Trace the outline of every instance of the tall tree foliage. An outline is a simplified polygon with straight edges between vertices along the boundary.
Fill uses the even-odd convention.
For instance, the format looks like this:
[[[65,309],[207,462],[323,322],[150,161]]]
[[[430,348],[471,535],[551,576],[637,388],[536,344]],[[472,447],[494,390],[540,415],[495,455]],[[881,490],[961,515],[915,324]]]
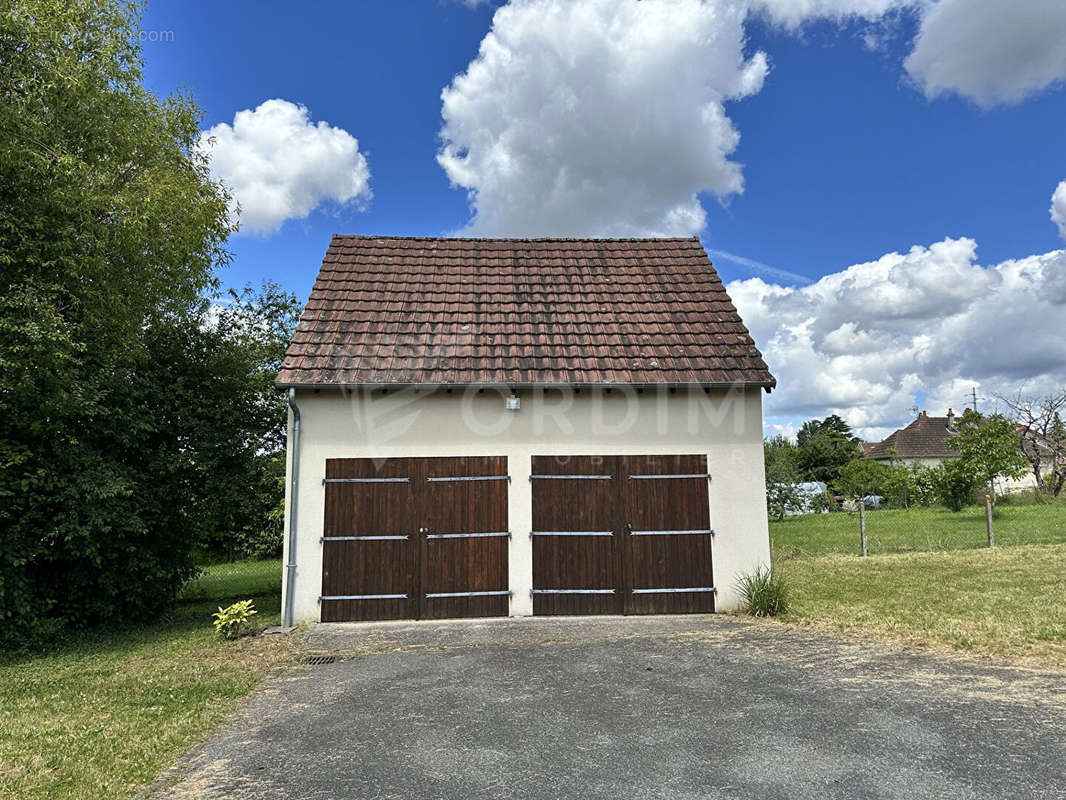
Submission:
[[[804,422],[797,435],[798,451],[797,465],[804,480],[811,481],[819,481],[832,485],[838,480],[842,468],[861,455],[858,437],[854,436],[849,425],[837,415],[831,415],[822,420],[815,419]]]
[[[170,598],[192,570],[191,547],[203,529],[191,492],[202,477],[196,454],[174,431],[190,421],[178,401],[195,393],[168,359],[179,343],[167,341],[199,320],[203,294],[214,286],[214,268],[228,258],[223,244],[230,230],[225,192],[210,181],[205,160],[194,150],[201,114],[188,96],[157,97],[142,87],[138,7],[102,0],[17,0],[0,11],[0,532],[0,628],[6,638],[23,638],[67,622],[86,623],[125,614],[150,614]]]
[[[1022,450],[1016,425],[1002,415],[994,414],[987,417],[968,409],[956,425],[959,435],[948,439],[948,445],[959,453],[959,462],[972,476],[976,484],[985,487],[990,496],[995,499],[997,481],[1001,479],[1016,479],[1023,475],[1028,465]]]
[[[171,417],[159,428],[160,446],[172,449],[171,459],[186,460],[191,471],[188,496],[195,501],[196,522],[202,531],[198,549],[213,557],[252,557],[281,556],[281,525],[271,521],[271,511],[283,496],[285,396],[274,389],[274,381],[301,307],[293,296],[270,283],[258,290],[231,291],[211,304],[203,300],[183,318],[174,318],[148,331],[147,354],[143,371],[144,405],[169,410]]]
[[[858,443],[859,439],[854,435],[850,426],[840,415],[832,414],[823,419],[814,419],[804,422],[797,434],[797,444],[801,447],[808,445],[814,437],[827,432],[836,432],[851,442]]]

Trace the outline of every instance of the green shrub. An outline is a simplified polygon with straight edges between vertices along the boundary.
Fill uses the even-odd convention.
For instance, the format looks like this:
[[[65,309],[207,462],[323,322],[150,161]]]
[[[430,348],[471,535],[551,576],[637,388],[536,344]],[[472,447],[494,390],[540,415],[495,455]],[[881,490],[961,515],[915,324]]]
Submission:
[[[938,501],[949,509],[958,512],[975,501],[975,494],[978,489],[978,479],[969,465],[962,458],[948,460],[932,470],[932,485]]]
[[[1048,493],[1036,488],[1029,488],[1000,495],[996,501],[997,505],[1024,506],[1052,504],[1056,502],[1056,499]]]
[[[811,513],[823,513],[832,510],[833,503],[828,492],[822,492],[810,498],[809,505],[809,509]]]
[[[211,504],[212,511],[206,523],[209,531],[201,542],[201,557],[211,561],[240,561],[250,559],[269,559],[281,557],[282,549],[284,510],[285,459],[283,451],[269,456],[261,454],[248,462],[245,471],[229,475],[215,487],[216,501]]]
[[[937,505],[939,501],[936,482],[936,468],[915,462],[909,468],[914,489],[914,501],[916,505],[931,507]]]
[[[745,613],[756,617],[775,616],[787,613],[789,606],[789,590],[785,581],[769,567],[759,567],[752,573],[742,575],[737,582],[737,587],[743,596]]]
[[[251,599],[236,602],[224,609],[222,607],[213,615],[215,631],[224,639],[236,639],[250,631],[250,618],[257,613],[254,607],[253,601]]]

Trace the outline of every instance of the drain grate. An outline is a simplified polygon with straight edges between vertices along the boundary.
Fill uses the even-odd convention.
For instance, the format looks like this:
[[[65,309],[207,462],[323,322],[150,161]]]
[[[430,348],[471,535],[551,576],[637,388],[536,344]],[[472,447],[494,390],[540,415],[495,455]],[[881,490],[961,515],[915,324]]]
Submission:
[[[330,655],[312,655],[306,658],[306,664],[310,666],[315,666],[328,664],[332,664],[336,662],[336,656]]]

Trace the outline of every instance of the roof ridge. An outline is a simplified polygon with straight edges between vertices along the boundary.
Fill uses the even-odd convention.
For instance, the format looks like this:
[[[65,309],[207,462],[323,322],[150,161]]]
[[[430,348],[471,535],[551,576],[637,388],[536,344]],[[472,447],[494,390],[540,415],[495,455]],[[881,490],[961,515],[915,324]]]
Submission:
[[[483,237],[419,236],[357,234],[345,234],[333,233],[332,239],[423,241],[462,241],[485,242],[684,242],[699,241],[699,237],[694,235],[686,237],[658,237],[654,236],[644,237]]]

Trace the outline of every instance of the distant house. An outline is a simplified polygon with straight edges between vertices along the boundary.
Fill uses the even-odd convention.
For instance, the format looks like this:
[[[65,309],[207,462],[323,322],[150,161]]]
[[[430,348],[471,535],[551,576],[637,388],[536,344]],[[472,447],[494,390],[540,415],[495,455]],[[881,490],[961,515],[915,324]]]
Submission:
[[[958,452],[949,446],[950,439],[958,435],[954,425],[956,416],[950,408],[945,417],[930,417],[924,409],[911,424],[896,431],[881,442],[862,442],[863,457],[880,463],[889,464],[895,461],[901,461],[909,465],[937,466],[945,460],[958,457]]]
[[[861,442],[863,457],[883,464],[902,463],[908,466],[918,465],[929,467],[939,466],[943,461],[959,457],[959,452],[950,446],[951,439],[959,435],[955,427],[956,416],[950,407],[945,417],[930,417],[924,409],[911,424],[896,431],[880,442]],[[1019,479],[1002,481],[1000,487],[1001,491],[1014,491],[1022,489],[1035,488],[1037,484],[1033,474],[1028,473]],[[1044,470],[1051,466],[1049,462]]]

